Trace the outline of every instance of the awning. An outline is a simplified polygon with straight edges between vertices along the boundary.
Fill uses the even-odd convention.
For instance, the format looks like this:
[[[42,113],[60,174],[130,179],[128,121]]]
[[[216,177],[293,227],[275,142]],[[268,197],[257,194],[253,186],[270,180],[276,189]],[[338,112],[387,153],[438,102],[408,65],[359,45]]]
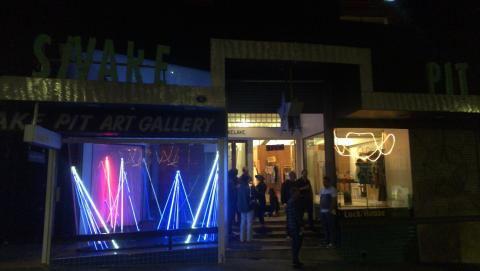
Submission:
[[[480,96],[475,96],[471,95],[467,96],[457,95],[426,94],[398,93],[375,92],[371,93],[362,93],[360,107],[346,116],[347,118],[368,119],[404,119],[411,118],[415,116],[423,116],[431,114],[435,114],[446,115],[456,113],[464,116],[473,115],[480,113]]]
[[[177,86],[173,85],[135,84],[92,81],[85,81],[66,79],[36,78],[26,77],[0,76],[0,100],[9,101],[28,101],[51,102],[89,103],[112,104],[165,105],[195,106],[225,108],[225,99],[224,95],[218,95],[219,91],[215,91],[211,88]]]

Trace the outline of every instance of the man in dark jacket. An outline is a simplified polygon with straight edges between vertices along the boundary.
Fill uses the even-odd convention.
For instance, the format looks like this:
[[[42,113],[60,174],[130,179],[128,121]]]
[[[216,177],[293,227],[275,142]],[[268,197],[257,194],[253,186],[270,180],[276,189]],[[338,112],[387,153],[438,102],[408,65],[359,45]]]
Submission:
[[[292,172],[289,172],[289,179],[286,180],[282,183],[281,188],[281,203],[285,205],[288,201],[290,196],[290,189],[294,186],[296,179],[296,175],[294,171],[290,171]]]
[[[320,191],[320,218],[322,223],[322,227],[324,231],[327,248],[331,248],[335,246],[336,242],[334,223],[335,223],[335,218],[334,213],[336,213],[337,199],[337,192],[331,181],[329,177],[325,176],[323,180],[324,187]]]
[[[269,196],[270,208],[269,212],[270,216],[278,216],[280,206],[279,203],[278,198],[274,189],[272,188],[270,188],[268,192]]]
[[[290,171],[288,174],[288,179],[283,182],[281,186],[281,202],[285,207],[290,197],[292,187],[293,188],[294,187],[296,179],[296,175],[294,171]],[[287,226],[287,233],[288,231],[288,224]],[[288,234],[287,236],[287,240],[289,238]]]
[[[303,240],[302,218],[303,214],[301,211],[301,198],[299,189],[296,187],[292,187],[289,199],[286,206],[287,222],[288,235],[289,235],[291,239],[292,252],[293,268],[300,268],[304,265],[299,261],[299,255]]]
[[[308,178],[308,173],[306,169],[304,169],[301,174],[301,178],[297,180],[297,187],[299,188],[301,196],[302,206],[302,217],[305,212],[307,212],[308,216],[309,225],[312,230],[314,230],[313,209],[313,191],[310,180]]]

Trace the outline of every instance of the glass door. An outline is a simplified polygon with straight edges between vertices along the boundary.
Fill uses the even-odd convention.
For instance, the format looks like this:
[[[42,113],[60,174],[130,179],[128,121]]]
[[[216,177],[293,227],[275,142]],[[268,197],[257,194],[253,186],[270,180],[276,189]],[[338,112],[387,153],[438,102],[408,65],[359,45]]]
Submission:
[[[242,168],[247,167],[247,142],[245,141],[229,141],[228,144],[228,169],[236,168],[240,173],[242,169]]]

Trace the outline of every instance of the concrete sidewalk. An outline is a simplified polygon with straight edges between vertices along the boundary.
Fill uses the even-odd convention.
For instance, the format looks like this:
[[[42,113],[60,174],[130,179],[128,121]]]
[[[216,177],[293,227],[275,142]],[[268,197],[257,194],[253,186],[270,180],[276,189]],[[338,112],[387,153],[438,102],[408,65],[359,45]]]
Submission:
[[[228,258],[225,264],[219,265],[214,263],[208,264],[180,264],[176,263],[148,265],[144,264],[135,265],[97,266],[93,265],[71,266],[59,266],[45,267],[40,264],[40,245],[12,245],[8,247],[0,247],[0,271],[6,271],[10,270],[15,271],[33,270],[38,271],[64,271],[68,270],[89,271],[105,271],[109,270],[120,271],[149,271],[153,270],[170,271],[202,271],[206,270],[259,271],[280,271],[293,270],[289,253],[285,254],[279,254],[278,258],[271,257],[269,258],[262,257],[260,253],[258,258],[245,257],[233,258]],[[376,271],[435,271],[452,270],[459,271],[480,270],[480,266],[460,265],[450,265],[406,264],[400,264],[396,263],[388,264],[357,264],[347,263],[336,257],[324,257],[316,251],[310,251],[315,254],[310,255],[308,250],[303,250],[301,259],[304,259],[304,270],[339,271],[367,271],[371,270]]]
[[[74,267],[70,266],[66,267],[43,267],[38,264],[30,264],[26,263],[13,266],[0,265],[0,270],[5,271],[11,270],[16,271],[26,270],[53,271],[75,270],[82,271],[105,271],[109,270],[122,271],[151,271],[155,270],[168,271],[199,271],[216,270],[249,271],[278,271],[297,270],[292,268],[290,261],[284,260],[274,260],[270,259],[266,260],[233,259],[222,265],[212,264],[167,264],[153,265],[119,266],[106,267],[84,266]],[[340,262],[305,262],[305,266],[302,270],[340,271],[385,271],[427,271],[460,270],[464,271],[475,270],[480,270],[479,266],[455,265],[425,265],[419,264],[415,265],[405,264],[352,264]]]

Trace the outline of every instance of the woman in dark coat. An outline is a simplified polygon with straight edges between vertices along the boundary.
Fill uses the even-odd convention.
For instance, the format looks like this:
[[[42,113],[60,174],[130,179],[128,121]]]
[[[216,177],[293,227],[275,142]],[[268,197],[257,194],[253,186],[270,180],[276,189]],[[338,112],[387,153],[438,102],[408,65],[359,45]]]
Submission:
[[[264,177],[261,175],[256,175],[255,177],[258,181],[257,185],[255,187],[255,196],[258,203],[256,213],[262,228],[265,226],[264,217],[266,206],[266,198],[265,196],[267,187],[264,181]]]

